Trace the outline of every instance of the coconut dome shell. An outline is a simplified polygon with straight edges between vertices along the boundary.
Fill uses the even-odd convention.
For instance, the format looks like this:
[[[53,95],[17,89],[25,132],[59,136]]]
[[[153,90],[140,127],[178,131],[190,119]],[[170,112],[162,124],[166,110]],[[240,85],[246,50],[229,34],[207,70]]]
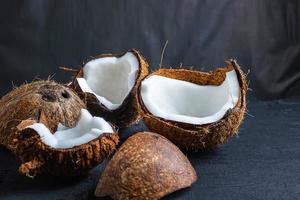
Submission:
[[[180,148],[192,151],[197,151],[214,148],[227,141],[228,139],[236,134],[240,125],[244,118],[244,114],[246,110],[246,94],[247,88],[246,77],[237,63],[235,59],[227,60],[227,66],[223,68],[219,68],[212,72],[204,72],[179,68],[181,69],[159,69],[150,75],[158,75],[174,79],[186,81],[200,85],[220,85],[225,80],[227,72],[233,69],[236,71],[237,76],[240,86],[240,97],[235,107],[228,110],[224,117],[220,120],[213,123],[200,125],[196,125],[185,123],[168,120],[152,115],[145,106],[141,97],[139,98],[143,114],[143,119],[145,123],[151,131],[156,132],[164,136],[180,147]]]
[[[100,138],[83,145],[68,149],[53,149],[42,142],[39,135],[31,129],[27,129],[27,126],[37,122],[44,123],[53,133],[57,128],[59,122],[67,127],[71,127],[75,126],[80,116],[81,109],[85,108],[85,105],[77,95],[77,94],[67,87],[52,81],[37,81],[32,83],[23,85],[15,89],[3,97],[0,102],[0,143],[5,146],[19,157],[22,163],[19,169],[20,173],[24,174],[28,176],[33,176],[39,173],[50,173],[54,175],[75,175],[80,174],[101,162],[104,156],[110,153],[115,147],[119,137],[115,134]],[[98,159],[94,158],[95,154]]]
[[[74,89],[86,104],[91,113],[97,116],[100,116],[111,122],[119,127],[127,127],[135,123],[141,119],[141,110],[138,99],[138,87],[140,84],[142,79],[146,77],[149,73],[148,64],[144,57],[136,50],[132,49],[133,50],[127,51],[133,53],[136,57],[138,61],[139,65],[139,69],[137,73],[135,78],[135,82],[134,86],[119,108],[115,110],[110,110],[106,107],[98,100],[94,94],[83,92],[78,83],[76,78],[81,78],[85,76],[83,70],[85,63],[86,63],[95,59],[110,57],[115,57],[119,58],[126,54],[127,52],[120,54],[103,54],[96,56],[84,63],[76,75],[70,87]]]
[[[150,200],[159,199],[166,195],[178,190],[189,187],[198,179],[195,171],[186,157],[177,147],[164,137],[155,133],[145,132],[141,132],[135,134],[125,141],[125,142],[114,156],[106,167],[101,177],[95,192],[95,195],[100,197],[105,196],[109,196],[116,200],[133,199],[137,199]]]

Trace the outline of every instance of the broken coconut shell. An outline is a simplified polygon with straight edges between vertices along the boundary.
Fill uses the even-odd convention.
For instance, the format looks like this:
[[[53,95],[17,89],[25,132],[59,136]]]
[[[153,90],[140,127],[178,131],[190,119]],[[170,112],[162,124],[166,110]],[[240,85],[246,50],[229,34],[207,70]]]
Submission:
[[[22,163],[19,169],[19,173],[32,177],[39,173],[49,173],[55,175],[62,175],[71,176],[84,173],[89,169],[97,165],[114,150],[118,140],[118,135],[114,134],[104,135],[86,144],[66,149],[55,149],[42,142],[41,138],[34,130],[27,127],[38,122],[43,123],[51,132],[55,132],[59,123],[67,127],[71,127],[75,126],[80,116],[80,110],[86,107],[77,94],[70,89],[53,81],[37,81],[32,83],[23,85],[15,89],[3,97],[0,102],[0,143],[6,147],[19,157]]]
[[[132,199],[136,199],[150,200],[159,199],[166,195],[178,190],[191,186],[197,179],[197,174],[187,158],[177,147],[164,137],[158,134],[149,132],[140,132],[130,137],[115,154],[103,172],[95,192],[95,195],[99,197],[109,196],[116,200]]]
[[[233,70],[235,71],[240,90],[239,97],[235,106],[227,111],[221,119],[215,122],[211,123],[198,125],[194,124],[180,122],[171,120],[167,120],[161,117],[154,116],[146,107],[141,96],[141,85],[139,89],[139,100],[143,113],[144,117],[143,119],[145,123],[151,131],[156,132],[164,136],[173,142],[178,146],[183,149],[194,151],[196,151],[214,148],[223,143],[228,139],[237,133],[238,128],[243,120],[246,107],[246,92],[247,90],[246,77],[237,63],[235,59],[227,60],[227,66],[223,68],[219,68],[213,72],[210,73],[184,69],[159,69],[150,75],[148,76],[157,75],[173,79],[185,81],[199,85],[211,85],[218,86],[222,84],[226,77],[226,73]]]
[[[141,80],[147,76],[149,72],[148,68],[148,64],[143,56],[142,56],[137,50],[133,49],[121,54],[103,54],[96,56],[84,63],[76,75],[71,85],[70,85],[78,94],[84,102],[86,102],[88,108],[93,115],[100,116],[113,123],[119,127],[127,127],[135,123],[141,119],[140,110],[141,110],[140,106],[138,102],[138,97],[137,93]],[[114,58],[119,59],[127,55],[128,54],[133,54],[135,58],[138,62],[138,69],[135,75],[134,80],[134,84],[132,88],[120,105],[117,109],[111,109],[104,105],[96,96],[96,95],[90,92],[84,92],[79,83],[78,79],[84,78],[84,69],[88,63],[102,59]],[[109,89],[109,94],[117,92],[117,89]],[[108,81],[104,84],[108,84],[108,86],[113,85],[115,81],[111,83]],[[112,65],[118,65],[114,63],[118,62],[114,60]],[[110,76],[116,76],[113,72]],[[100,69],[101,71],[101,66],[96,66]],[[117,69],[117,71],[121,72],[121,69]],[[107,78],[108,74],[102,79]],[[94,75],[96,73],[88,73]],[[119,83],[118,87],[122,87]],[[101,78],[98,79],[101,81]],[[113,77],[118,78],[119,77]],[[123,83],[120,84],[123,85]]]

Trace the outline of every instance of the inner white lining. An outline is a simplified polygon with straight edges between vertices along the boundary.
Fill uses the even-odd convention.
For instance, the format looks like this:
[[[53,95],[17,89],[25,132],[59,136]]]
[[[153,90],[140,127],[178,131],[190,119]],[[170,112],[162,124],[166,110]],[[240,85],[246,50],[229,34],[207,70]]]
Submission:
[[[238,101],[240,94],[240,88],[236,72],[233,70],[226,73],[226,78],[220,86],[206,85],[198,85],[190,82],[173,79],[157,75],[150,76],[143,81],[141,85],[141,96],[144,104],[149,112],[155,116],[174,121],[198,125],[212,123],[222,119],[223,117],[230,108],[234,108]]]
[[[113,129],[109,123],[102,118],[98,117],[94,117],[86,110],[82,108],[80,119],[75,127],[71,128],[66,127],[61,124],[58,125],[57,131],[53,135],[51,132],[43,123],[35,123],[27,127],[36,131],[40,136],[42,141],[49,146],[57,149],[64,148],[72,148],[89,142],[95,139],[104,133],[113,133]]]
[[[83,71],[83,78],[77,78],[78,83],[83,92],[93,93],[99,101],[107,108],[110,110],[114,110],[119,108],[134,86],[135,85],[136,75],[139,68],[139,64],[138,60],[134,54],[130,52],[128,52],[120,58],[114,57],[107,57],[95,59],[89,62],[84,66]]]

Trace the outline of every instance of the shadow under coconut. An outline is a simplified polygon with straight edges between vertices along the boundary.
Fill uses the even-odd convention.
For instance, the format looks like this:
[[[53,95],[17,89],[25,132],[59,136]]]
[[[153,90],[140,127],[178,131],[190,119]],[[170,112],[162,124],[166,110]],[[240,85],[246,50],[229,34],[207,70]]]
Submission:
[[[185,188],[170,194],[162,198],[161,200],[167,200],[182,199],[182,197],[186,197],[185,198],[190,195],[191,195],[191,188]],[[87,198],[90,200],[112,200],[112,198],[108,197],[96,197],[93,195],[92,195]]]
[[[129,137],[133,135],[138,132],[149,131],[149,130],[142,120],[139,121],[139,122],[130,126],[131,127],[123,128],[119,129],[119,132],[120,142],[119,146]]]
[[[33,179],[28,178],[19,174],[18,169],[20,163],[14,155],[9,152],[6,148],[0,146],[0,199],[13,199],[18,198],[35,200],[36,199],[72,199],[76,196],[76,199],[86,199],[90,196],[94,194],[94,190],[99,179],[100,175],[107,163],[107,160],[95,168],[91,170],[88,174],[80,176],[74,177],[58,177],[47,175],[39,175]]]

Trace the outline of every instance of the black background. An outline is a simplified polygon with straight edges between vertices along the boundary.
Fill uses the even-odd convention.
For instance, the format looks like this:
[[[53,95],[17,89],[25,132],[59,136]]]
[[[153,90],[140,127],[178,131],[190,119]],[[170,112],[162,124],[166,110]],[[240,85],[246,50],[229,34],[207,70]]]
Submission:
[[[172,0],[165,1],[159,0],[140,1],[136,0],[121,1],[111,0],[100,1],[60,0],[55,1],[49,0],[34,0],[22,1],[10,0],[1,2],[0,11],[0,65],[1,69],[0,80],[0,91],[2,95],[12,88],[12,81],[16,85],[38,78],[45,78],[55,74],[54,79],[64,82],[70,80],[70,75],[60,71],[57,67],[66,65],[77,68],[87,57],[102,53],[116,53],[125,51],[131,48],[136,48],[146,57],[152,69],[158,66],[163,45],[168,39],[169,43],[164,59],[164,67],[178,67],[182,62],[184,66],[193,66],[198,69],[211,70],[223,65],[225,60],[231,58],[236,58],[246,71],[250,70],[251,86],[258,97],[262,99],[287,98],[300,97],[300,2],[296,0]]]
[[[296,0],[151,0],[144,1],[136,0],[121,1],[111,0],[99,1],[67,0],[32,0],[22,1],[11,0],[0,3],[0,94],[3,95],[14,87],[37,78],[46,78],[50,77],[61,82],[68,82],[71,75],[58,69],[62,66],[78,68],[81,63],[90,56],[102,53],[119,53],[135,47],[146,57],[152,70],[158,66],[163,45],[169,41],[162,64],[167,67],[185,66],[207,71],[223,65],[226,59],[236,58],[246,72],[250,71],[248,78],[253,92],[248,93],[248,113],[238,135],[215,151],[193,154],[186,154],[197,171],[200,179],[192,187],[169,196],[165,199],[217,199],[229,200],[236,199],[288,199],[292,200],[300,199],[300,113],[300,101],[287,102],[280,100],[266,102],[260,101],[285,98],[296,100],[300,100],[300,1]],[[8,151],[0,146],[0,199],[10,200],[15,199],[25,200],[57,199],[94,199],[93,194],[97,181],[105,163],[91,171],[90,175],[73,181],[57,180],[50,177],[44,177],[33,180],[20,176],[17,172],[18,162]],[[135,132],[148,129],[141,123],[120,132],[122,141]]]

